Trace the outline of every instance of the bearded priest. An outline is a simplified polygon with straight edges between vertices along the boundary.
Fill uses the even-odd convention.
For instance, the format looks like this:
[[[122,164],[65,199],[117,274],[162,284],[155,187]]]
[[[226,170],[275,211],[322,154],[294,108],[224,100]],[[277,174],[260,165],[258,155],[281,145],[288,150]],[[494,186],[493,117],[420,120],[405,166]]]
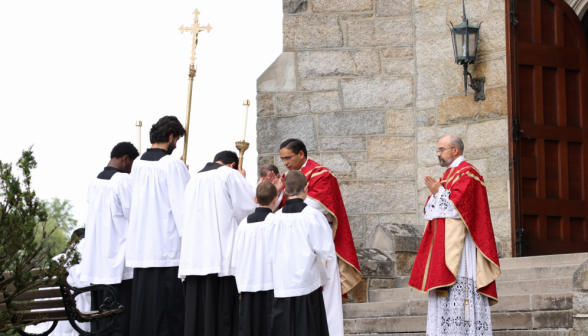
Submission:
[[[440,139],[436,154],[442,167],[448,168],[439,182],[429,175],[425,176],[425,182],[431,193],[425,207],[425,217],[428,221],[408,284],[420,292],[429,292],[427,326],[427,335],[435,336],[448,335],[474,335],[483,336],[492,334],[490,306],[498,302],[495,281],[501,273],[491,220],[485,182],[480,172],[463,158],[464,142],[456,135],[449,135]]]
[[[306,204],[324,214],[331,226],[338,262],[327,263],[327,269],[330,279],[323,287],[323,294],[329,332],[331,336],[344,335],[342,303],[346,298],[346,293],[358,284],[362,279],[360,268],[347,215],[341,194],[338,182],[329,169],[308,158],[307,150],[304,143],[298,139],[288,139],[281,144],[280,149],[281,159],[288,170],[299,170],[306,176],[308,183],[308,195],[305,201]],[[283,194],[282,205],[284,205],[287,195]]]

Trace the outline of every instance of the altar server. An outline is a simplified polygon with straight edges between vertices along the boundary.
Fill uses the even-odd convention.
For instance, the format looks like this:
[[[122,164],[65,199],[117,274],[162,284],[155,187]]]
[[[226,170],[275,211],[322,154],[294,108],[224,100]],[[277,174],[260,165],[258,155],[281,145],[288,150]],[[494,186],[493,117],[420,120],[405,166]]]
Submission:
[[[182,283],[178,276],[178,269],[180,258],[184,196],[185,188],[190,178],[186,165],[179,159],[170,156],[174,149],[179,138],[185,135],[185,129],[175,116],[165,116],[152,126],[150,133],[150,140],[153,145],[132,166],[131,177],[132,199],[126,249],[126,266],[134,268],[133,279],[133,290],[131,320],[131,336],[181,336],[184,332],[184,299]]]
[[[140,154],[131,142],[120,142],[111,150],[110,161],[96,179],[92,180],[88,189],[87,199],[89,207],[86,222],[86,252],[81,263],[81,281],[88,283],[111,285],[117,293],[117,301],[124,306],[124,314],[116,317],[115,322],[107,335],[130,336],[130,323],[133,269],[125,266],[125,258],[126,236],[131,205],[131,185],[130,174],[133,162]],[[107,296],[106,291],[92,291],[92,310],[96,312],[104,302]],[[105,321],[92,322],[92,332],[104,329]]]
[[[312,335],[318,336],[329,335],[329,330],[321,286],[328,282],[328,274],[323,262],[328,264],[337,262],[337,257],[329,224],[323,214],[304,203],[308,190],[306,176],[301,171],[291,171],[286,175],[285,182],[286,192],[289,197],[284,206],[274,217],[270,226],[268,240],[272,244],[270,255],[272,266],[275,298],[273,304],[270,326],[270,335],[277,336]]]
[[[255,202],[259,205],[255,212],[242,221],[237,230],[233,255],[233,264],[236,268],[236,282],[241,296],[240,305],[239,336],[265,336],[269,335],[270,320],[268,318],[272,310],[272,302],[274,297],[273,290],[272,268],[268,258],[270,245],[267,236],[267,229],[273,215],[272,211],[278,199],[276,187],[268,181],[259,183],[256,190]]]
[[[185,336],[238,335],[239,304],[239,297],[235,277],[235,268],[231,262],[234,240],[238,225],[245,217],[254,212],[256,205],[254,200],[255,190],[245,179],[246,171],[237,168],[239,159],[236,153],[231,151],[222,151],[215,155],[213,162],[207,163],[204,168],[195,175],[186,187],[184,206],[185,212],[183,237],[179,273],[180,277],[185,278],[186,294]]]

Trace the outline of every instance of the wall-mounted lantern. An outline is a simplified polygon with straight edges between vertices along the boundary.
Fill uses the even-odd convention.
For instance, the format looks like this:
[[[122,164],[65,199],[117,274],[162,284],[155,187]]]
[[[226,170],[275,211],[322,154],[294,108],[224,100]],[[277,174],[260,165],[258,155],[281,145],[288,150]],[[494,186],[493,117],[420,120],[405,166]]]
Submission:
[[[477,54],[477,48],[479,36],[479,32],[481,23],[477,25],[469,24],[465,11],[465,0],[463,0],[463,22],[454,27],[452,22],[450,29],[451,31],[455,57],[455,62],[464,67],[464,78],[465,94],[467,97],[467,77],[470,76],[470,87],[475,91],[474,98],[475,101],[481,100],[485,100],[484,85],[485,81],[485,77],[475,78],[467,71],[468,65],[475,63]]]

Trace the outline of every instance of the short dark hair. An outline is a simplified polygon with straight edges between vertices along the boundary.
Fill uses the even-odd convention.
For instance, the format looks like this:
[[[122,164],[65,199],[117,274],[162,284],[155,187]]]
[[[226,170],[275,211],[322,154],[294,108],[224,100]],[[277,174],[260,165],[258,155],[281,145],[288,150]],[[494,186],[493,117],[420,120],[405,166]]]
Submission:
[[[307,181],[306,176],[302,172],[295,170],[288,172],[285,179],[285,183],[286,191],[289,195],[293,195],[297,193],[303,189],[307,185]]]
[[[159,143],[164,143],[168,142],[170,134],[173,134],[175,138],[176,136],[183,137],[186,132],[184,128],[178,119],[174,116],[164,116],[156,123],[152,125],[150,132],[150,141],[152,144]]]
[[[236,163],[235,167],[233,168],[238,169],[237,165],[239,160],[239,159],[238,155],[234,152],[232,151],[226,150],[220,152],[215,155],[213,162],[215,162],[219,161],[226,165],[227,164]]]
[[[279,170],[274,164],[269,163],[261,166],[259,173],[259,177],[266,177],[270,171],[275,173],[277,175],[275,176],[280,175]]]
[[[293,138],[292,138],[283,142],[280,146],[280,151],[282,148],[286,148],[290,150],[295,154],[299,154],[301,150],[304,154],[305,158],[308,158],[307,150],[305,145],[301,140]]]
[[[128,155],[129,159],[131,160],[135,160],[139,155],[139,153],[137,149],[132,143],[128,142],[121,142],[116,145],[113,148],[110,155],[110,158],[120,158],[126,155]]]
[[[256,195],[259,206],[266,206],[270,205],[273,200],[277,195],[277,190],[275,186],[270,182],[265,181],[259,184],[256,189]]]

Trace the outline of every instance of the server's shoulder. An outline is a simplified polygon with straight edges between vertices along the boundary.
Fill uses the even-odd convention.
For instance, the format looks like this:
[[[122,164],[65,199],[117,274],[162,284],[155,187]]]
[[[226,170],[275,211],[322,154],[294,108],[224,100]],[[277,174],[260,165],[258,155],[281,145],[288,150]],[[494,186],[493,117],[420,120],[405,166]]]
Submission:
[[[303,214],[305,214],[313,216],[319,216],[317,215],[323,216],[323,214],[321,212],[310,206],[306,206],[302,211]]]
[[[127,182],[131,180],[130,174],[125,173],[121,172],[117,172],[119,173],[115,173],[111,178],[110,181],[116,183],[122,183]]]

